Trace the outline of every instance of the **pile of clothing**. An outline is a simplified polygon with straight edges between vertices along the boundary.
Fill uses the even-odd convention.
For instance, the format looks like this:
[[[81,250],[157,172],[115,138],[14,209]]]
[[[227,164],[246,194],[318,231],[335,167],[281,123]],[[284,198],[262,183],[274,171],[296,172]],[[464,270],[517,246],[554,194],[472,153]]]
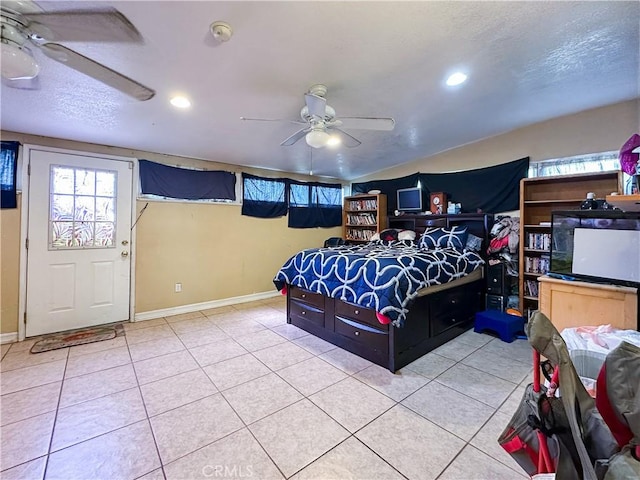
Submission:
[[[490,232],[491,239],[487,252],[491,259],[495,259],[505,264],[509,275],[518,276],[518,254],[520,222],[518,217],[502,216],[498,216]]]

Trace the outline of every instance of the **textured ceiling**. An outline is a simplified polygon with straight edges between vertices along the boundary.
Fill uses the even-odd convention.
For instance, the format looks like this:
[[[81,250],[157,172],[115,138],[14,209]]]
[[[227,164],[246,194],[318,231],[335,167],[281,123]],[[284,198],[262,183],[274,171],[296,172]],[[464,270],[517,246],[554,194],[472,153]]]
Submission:
[[[313,149],[313,174],[350,179],[546,119],[639,97],[640,2],[628,2],[177,2],[78,2],[37,2],[45,10],[113,5],[131,20],[145,38],[145,45],[69,43],[65,45],[157,90],[154,99],[140,103],[35,52],[41,67],[38,90],[19,90],[2,85],[1,127],[5,130],[308,174],[310,149],[303,140],[288,148],[279,144],[299,127],[285,122],[242,122],[240,116],[298,120],[308,87],[319,82],[328,86],[327,100],[340,116],[390,116],[397,121],[393,132],[349,130],[363,143],[357,148]],[[209,25],[219,19],[232,25],[234,36],[228,43],[217,43],[209,33]],[[186,93],[194,104],[189,110],[176,110],[167,101],[176,92]],[[466,83],[453,89],[444,85],[447,75],[461,69],[470,76]]]

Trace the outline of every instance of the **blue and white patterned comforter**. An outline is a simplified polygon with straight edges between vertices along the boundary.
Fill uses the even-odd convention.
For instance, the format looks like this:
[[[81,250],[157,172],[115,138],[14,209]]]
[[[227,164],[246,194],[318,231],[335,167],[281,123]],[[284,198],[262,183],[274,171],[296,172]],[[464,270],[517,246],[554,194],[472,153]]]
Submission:
[[[372,309],[390,318],[394,326],[402,327],[411,302],[422,288],[446,283],[470,273],[485,263],[476,252],[462,252],[452,249],[421,250],[415,245],[402,242],[385,243],[380,242],[361,245],[309,249],[301,251],[289,259],[278,272],[273,281],[279,291],[287,284]]]

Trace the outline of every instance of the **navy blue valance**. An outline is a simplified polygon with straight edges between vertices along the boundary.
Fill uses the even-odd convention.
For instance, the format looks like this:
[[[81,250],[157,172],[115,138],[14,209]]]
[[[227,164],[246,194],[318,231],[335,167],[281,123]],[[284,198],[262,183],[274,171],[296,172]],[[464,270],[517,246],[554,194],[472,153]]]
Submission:
[[[316,182],[304,182],[289,180],[289,210],[288,227],[295,228],[333,227],[342,225],[342,185]]]
[[[192,200],[225,200],[236,201],[235,191],[236,177],[234,173],[225,171],[209,171],[195,170],[173,167],[141,159],[139,163],[142,194],[151,194],[170,198]]]
[[[243,184],[243,194],[242,215],[251,216],[261,218],[275,218],[284,216],[287,212],[287,196],[288,184],[287,179],[283,178],[278,179],[261,177],[244,173],[242,174]]]
[[[0,164],[1,168],[0,175],[0,184],[1,188],[0,205],[1,209],[10,208],[17,208],[16,186],[17,170],[17,162],[19,146],[19,142],[15,141],[2,141],[0,151]]]

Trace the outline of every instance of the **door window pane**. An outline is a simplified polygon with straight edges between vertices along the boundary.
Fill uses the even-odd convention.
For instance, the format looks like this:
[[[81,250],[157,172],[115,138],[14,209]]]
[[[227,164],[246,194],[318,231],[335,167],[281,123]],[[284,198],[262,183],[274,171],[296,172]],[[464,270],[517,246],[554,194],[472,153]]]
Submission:
[[[96,173],[96,196],[102,196],[113,197],[115,192],[115,176],[114,172],[108,172],[100,171]]]
[[[56,195],[52,195],[51,210],[51,220],[54,221],[73,220],[74,199],[73,195]]]
[[[52,166],[50,172],[51,189],[50,198],[50,230],[49,248],[54,249],[77,248],[105,248],[114,247],[116,227],[115,221],[117,172],[60,166]]]
[[[75,182],[75,193],[78,194],[91,195],[95,195],[95,171],[82,169],[76,169]]]
[[[113,246],[115,229],[113,222],[96,222],[95,227],[95,244],[102,246]]]
[[[97,197],[96,200],[95,219],[99,221],[102,220],[113,221],[115,220],[114,207],[114,198],[105,198]]]
[[[71,168],[57,167],[53,167],[52,170],[52,189],[54,193],[73,194],[74,192],[74,170]]]
[[[94,238],[93,232],[94,224],[93,222],[74,222],[74,246],[93,246],[94,244],[93,240]]]
[[[73,246],[73,222],[51,222],[51,246],[57,248],[62,248],[69,247]]]
[[[95,203],[95,197],[81,196],[77,196],[75,202],[75,212],[74,219],[80,221],[91,221],[95,219],[94,211]]]

